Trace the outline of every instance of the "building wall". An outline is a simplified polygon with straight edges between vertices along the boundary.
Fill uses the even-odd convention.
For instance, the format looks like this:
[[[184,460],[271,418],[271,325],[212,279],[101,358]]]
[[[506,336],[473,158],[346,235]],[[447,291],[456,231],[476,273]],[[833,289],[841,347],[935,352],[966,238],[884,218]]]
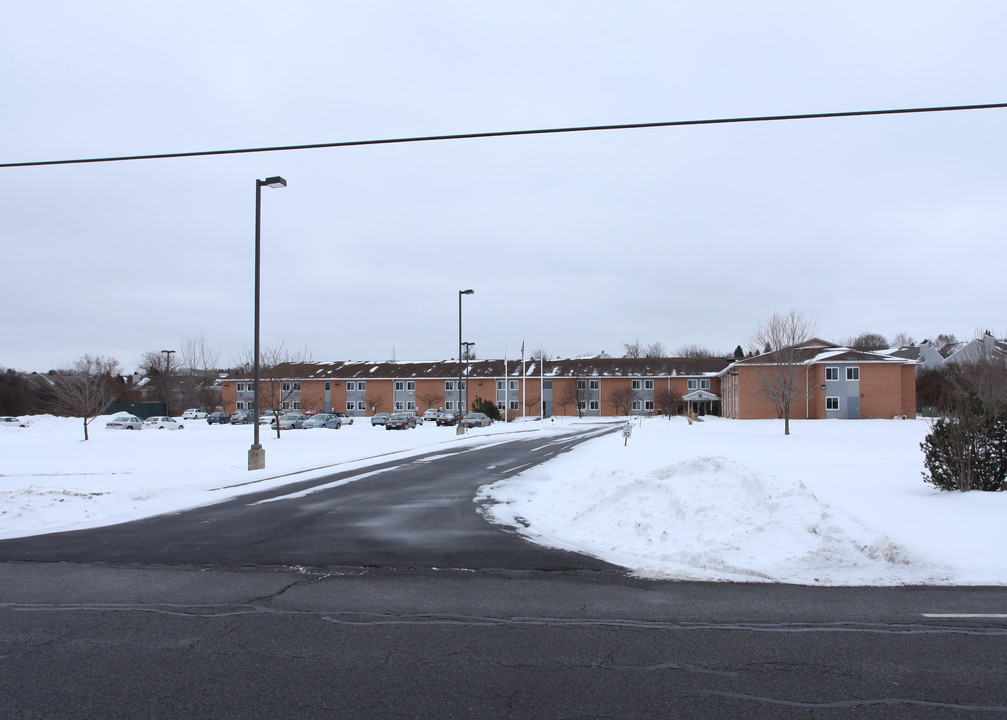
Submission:
[[[915,418],[915,374],[912,366],[871,364],[861,365],[861,391],[863,396],[861,403],[861,418],[888,418],[904,415]],[[910,384],[906,369],[911,373],[912,389],[910,393],[906,392]],[[905,402],[911,398],[911,403]],[[910,409],[907,413],[907,404]]]

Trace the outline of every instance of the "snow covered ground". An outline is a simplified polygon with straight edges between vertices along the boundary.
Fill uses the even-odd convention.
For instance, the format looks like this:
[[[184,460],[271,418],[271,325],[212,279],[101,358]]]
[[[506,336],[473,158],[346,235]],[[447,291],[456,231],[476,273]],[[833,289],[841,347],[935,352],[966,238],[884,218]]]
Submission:
[[[602,437],[516,477],[481,488],[479,500],[488,519],[511,526],[535,542],[584,552],[626,567],[644,577],[837,585],[947,584],[1007,584],[1007,554],[1003,553],[1007,493],[939,493],[923,482],[920,444],[929,426],[920,420],[797,421],[786,438],[779,421],[730,421],[712,418],[691,425],[680,418],[636,420],[627,443],[620,433]],[[387,432],[363,419],[341,430],[288,431],[279,440],[264,426],[261,431],[268,469],[251,473],[245,470],[252,427],[209,426],[203,421],[187,421],[184,431],[107,431],[104,417],[91,424],[92,439],[83,443],[81,421],[41,416],[28,428],[0,431],[0,537],[15,537],[57,530],[97,526],[209,503],[339,469],[361,469],[376,461],[436,450],[449,444],[498,442],[519,431],[554,436],[576,427],[576,421],[499,423],[458,438],[452,428],[438,428],[429,423],[415,430]]]

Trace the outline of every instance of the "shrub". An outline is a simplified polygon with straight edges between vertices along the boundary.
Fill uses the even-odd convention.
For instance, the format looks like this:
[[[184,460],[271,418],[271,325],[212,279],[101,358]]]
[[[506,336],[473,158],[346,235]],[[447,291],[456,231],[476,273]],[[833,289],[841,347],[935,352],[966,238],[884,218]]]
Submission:
[[[939,418],[921,446],[925,456],[924,462],[929,473],[923,473],[924,480],[941,490],[972,490],[995,491],[1003,490],[1007,484],[1007,414],[993,412],[985,408],[976,394],[972,393],[950,416]]]
[[[491,401],[477,397],[473,400],[471,408],[473,412],[480,412],[485,414],[494,421],[500,421],[502,418],[499,408]]]

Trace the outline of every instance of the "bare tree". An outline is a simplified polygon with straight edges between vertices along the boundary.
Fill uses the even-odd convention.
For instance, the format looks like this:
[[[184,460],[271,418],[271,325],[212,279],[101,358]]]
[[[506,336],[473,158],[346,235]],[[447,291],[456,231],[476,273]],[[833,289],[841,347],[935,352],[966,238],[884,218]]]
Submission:
[[[119,365],[116,360],[99,356],[84,355],[70,367],[55,371],[49,376],[51,380],[52,405],[54,409],[62,414],[82,417],[84,429],[84,440],[89,440],[88,429],[89,423],[117,398],[123,387],[119,374]]]
[[[579,377],[571,380],[565,387],[558,400],[566,413],[566,406],[572,405],[576,408],[578,417],[583,417],[583,411],[586,406],[588,393],[587,386],[587,381]]]
[[[893,346],[902,348],[916,345],[915,344],[914,339],[908,333],[902,332],[898,332],[892,339]]]
[[[536,414],[542,415],[542,409],[539,396],[530,396],[525,398],[524,403],[527,410],[528,414]]]
[[[670,418],[673,414],[677,414],[680,407],[683,401],[681,394],[676,392],[669,387],[660,387],[655,392],[654,397],[655,405],[659,413],[664,414]]]
[[[624,347],[624,358],[640,358],[643,354],[643,347],[638,337],[633,343],[623,343]]]
[[[687,358],[711,358],[716,357],[715,353],[708,348],[695,344],[688,344],[681,347],[677,352],[678,357]],[[740,351],[740,346],[738,348]]]
[[[631,408],[634,394],[631,388],[627,387],[622,387],[614,390],[608,394],[608,398],[615,408],[617,414],[624,415],[629,415]]]
[[[996,413],[1007,413],[1007,347],[988,334],[978,334],[970,346],[969,357],[961,362],[944,363],[943,369],[954,398],[959,404],[971,394],[975,394],[986,409]]]
[[[179,380],[179,392],[184,405],[200,407],[208,410],[218,407],[220,400],[220,391],[215,384],[219,363],[219,353],[209,347],[203,335],[183,339],[179,346],[179,373],[183,375]]]
[[[932,342],[933,347],[944,357],[948,357],[957,346],[959,342],[954,334],[949,334],[941,333]]]
[[[888,341],[883,335],[873,332],[864,332],[857,336],[847,340],[846,345],[851,348],[863,351],[871,351],[884,349],[889,347]]]
[[[751,339],[751,346],[756,347],[762,346],[773,349],[763,354],[757,364],[753,364],[758,373],[762,392],[768,399],[775,403],[784,421],[785,435],[789,435],[791,407],[794,402],[804,397],[806,386],[804,375],[801,371],[806,354],[799,345],[812,338],[818,327],[792,308],[785,315],[775,312],[758,326]]]
[[[300,373],[298,366],[312,361],[310,352],[306,348],[299,352],[290,352],[282,341],[279,344],[260,349],[259,362],[260,369],[259,396],[260,413],[273,415],[278,439],[281,435],[279,419],[283,413],[295,408],[295,403],[299,408],[300,389]],[[251,367],[254,363],[253,352],[244,351],[236,364]]]
[[[648,345],[644,351],[644,358],[655,359],[667,357],[667,352],[662,343],[658,341]]]
[[[417,400],[423,405],[425,409],[429,409],[442,406],[444,402],[444,393],[429,392],[417,396]]]
[[[543,348],[539,348],[533,352],[530,357],[531,360],[540,361],[544,361],[548,359],[548,354]]]

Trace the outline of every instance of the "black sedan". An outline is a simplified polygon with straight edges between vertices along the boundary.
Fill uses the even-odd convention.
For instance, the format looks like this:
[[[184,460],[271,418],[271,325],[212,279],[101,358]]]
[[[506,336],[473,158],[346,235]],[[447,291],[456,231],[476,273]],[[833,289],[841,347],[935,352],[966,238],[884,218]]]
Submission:
[[[207,424],[230,424],[231,417],[228,413],[222,412],[214,412],[207,416]]]

